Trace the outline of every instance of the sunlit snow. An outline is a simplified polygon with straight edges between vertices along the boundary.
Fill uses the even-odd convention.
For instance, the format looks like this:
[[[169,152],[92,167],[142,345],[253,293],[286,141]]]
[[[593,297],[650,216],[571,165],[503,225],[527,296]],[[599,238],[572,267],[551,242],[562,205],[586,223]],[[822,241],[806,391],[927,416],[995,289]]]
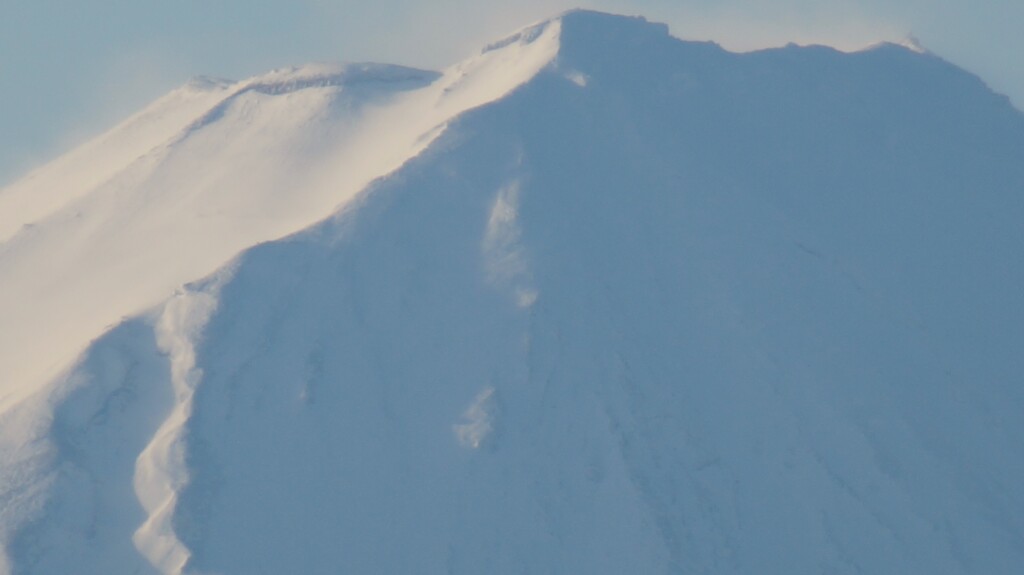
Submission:
[[[67,574],[493,573],[952,574],[1024,571],[1024,299],[1024,236],[1024,116],[971,75],[924,51],[890,44],[848,54],[817,45],[733,54],[713,44],[682,42],[646,20],[578,11],[520,31],[440,73],[383,65],[315,65],[278,70],[245,81],[195,80],[95,140],[0,193],[0,573]]]

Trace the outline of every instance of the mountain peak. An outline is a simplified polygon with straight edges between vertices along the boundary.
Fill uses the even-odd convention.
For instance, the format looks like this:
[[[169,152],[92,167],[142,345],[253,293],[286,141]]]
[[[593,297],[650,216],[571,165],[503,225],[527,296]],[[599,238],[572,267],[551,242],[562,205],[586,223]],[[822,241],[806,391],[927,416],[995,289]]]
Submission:
[[[529,44],[541,37],[544,31],[557,26],[557,37],[562,50],[568,48],[572,50],[603,45],[616,45],[624,41],[634,43],[641,38],[658,39],[667,38],[669,30],[667,24],[650,22],[641,16],[628,16],[578,8],[566,11],[554,17],[529,25],[506,37],[483,48],[482,53],[494,51],[516,43]]]
[[[1007,573],[1024,571],[1024,422],[1021,418],[1024,326],[1020,183],[1024,181],[1024,118],[965,74],[899,47],[849,55],[820,45],[735,54],[710,43],[684,42],[643,18],[575,9],[515,33],[440,73],[376,64],[319,64],[279,69],[238,82],[207,80],[173,92],[82,150],[0,193],[0,573],[226,573],[410,572],[436,574],[584,572],[845,573]]]

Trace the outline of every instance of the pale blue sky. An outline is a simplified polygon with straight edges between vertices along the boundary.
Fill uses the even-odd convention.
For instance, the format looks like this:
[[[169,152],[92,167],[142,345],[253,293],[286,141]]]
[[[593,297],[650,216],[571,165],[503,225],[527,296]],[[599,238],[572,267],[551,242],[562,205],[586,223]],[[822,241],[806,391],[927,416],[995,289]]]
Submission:
[[[848,48],[914,35],[930,50],[976,73],[997,90],[1010,95],[1020,108],[1024,102],[1024,33],[1024,3],[1020,0],[437,0],[204,0],[0,0],[0,185],[104,129],[194,75],[215,75],[238,79],[280,66],[314,61],[371,60],[439,69],[473,53],[478,47],[521,26],[576,6],[634,14],[669,23],[675,36],[715,40],[735,50],[787,43],[826,43]]]

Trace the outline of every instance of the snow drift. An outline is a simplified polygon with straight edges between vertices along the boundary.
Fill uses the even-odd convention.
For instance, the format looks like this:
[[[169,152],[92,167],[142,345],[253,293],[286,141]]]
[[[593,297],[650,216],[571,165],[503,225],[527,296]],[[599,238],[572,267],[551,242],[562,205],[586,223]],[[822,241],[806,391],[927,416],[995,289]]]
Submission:
[[[0,353],[5,409],[0,417],[0,569],[13,573],[860,573],[1010,573],[1024,569],[1024,357],[1024,264],[1024,116],[974,77],[931,55],[888,44],[848,55],[823,47],[790,47],[745,54],[673,39],[662,24],[589,12],[573,12],[511,36],[441,74],[386,67],[302,68],[244,82],[186,86],[92,144],[0,193]]]

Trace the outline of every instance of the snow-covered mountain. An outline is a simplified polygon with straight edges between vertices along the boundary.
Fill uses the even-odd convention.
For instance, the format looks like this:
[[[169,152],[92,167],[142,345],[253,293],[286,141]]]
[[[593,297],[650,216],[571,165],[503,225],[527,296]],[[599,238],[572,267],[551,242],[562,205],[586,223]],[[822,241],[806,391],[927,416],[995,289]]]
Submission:
[[[200,79],[174,92],[100,138],[0,192],[0,573],[67,574],[449,573],[1018,573],[1024,566],[1024,116],[977,78],[926,52],[888,44],[855,53],[796,46],[743,54],[672,38],[663,24],[577,10],[519,32],[441,73],[378,65],[318,66],[281,70],[239,83]]]

